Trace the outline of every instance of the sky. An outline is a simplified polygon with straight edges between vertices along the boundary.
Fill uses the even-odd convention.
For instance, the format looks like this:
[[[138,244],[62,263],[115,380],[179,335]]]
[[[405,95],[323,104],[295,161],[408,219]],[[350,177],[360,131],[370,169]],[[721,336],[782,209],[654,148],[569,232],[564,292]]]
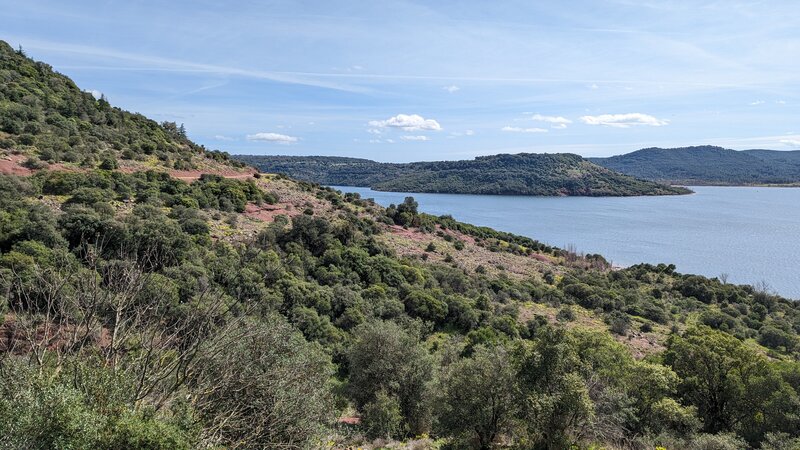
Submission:
[[[183,123],[194,141],[235,154],[338,155],[398,162],[473,158],[480,155],[527,152],[569,152],[589,156],[608,156],[654,146],[720,145],[729,148],[800,149],[800,3],[793,1],[669,1],[625,0],[556,2],[534,1],[204,1],[116,1],[0,0],[0,38],[71,77],[82,89],[106,96],[113,105],[159,120]]]

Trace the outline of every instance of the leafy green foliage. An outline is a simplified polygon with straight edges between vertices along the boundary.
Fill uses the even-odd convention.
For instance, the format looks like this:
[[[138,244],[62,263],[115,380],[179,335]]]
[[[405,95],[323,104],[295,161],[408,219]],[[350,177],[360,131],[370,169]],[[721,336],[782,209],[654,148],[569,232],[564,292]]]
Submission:
[[[56,72],[47,64],[29,59],[24,54],[13,50],[4,40],[0,42],[0,135],[3,139],[2,147],[36,155],[45,162],[30,158],[30,168],[41,169],[45,163],[67,163],[89,168],[97,167],[108,170],[117,168],[119,159],[155,159],[163,168],[194,169],[196,157],[206,157],[234,165],[242,165],[221,152],[211,152],[189,140],[183,126],[170,122],[158,123],[138,114],[128,112],[111,106],[104,96],[97,100],[91,93],[82,91],[67,77]]]

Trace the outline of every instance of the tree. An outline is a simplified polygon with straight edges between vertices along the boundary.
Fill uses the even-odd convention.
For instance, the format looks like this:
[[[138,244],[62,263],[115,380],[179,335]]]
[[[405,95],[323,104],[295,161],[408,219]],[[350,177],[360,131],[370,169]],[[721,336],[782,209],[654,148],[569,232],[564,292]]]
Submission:
[[[211,446],[219,445],[232,448],[274,448],[297,449],[309,448],[323,436],[325,429],[333,420],[333,401],[329,383],[333,370],[330,360],[318,345],[309,343],[282,318],[272,317],[261,323],[247,322],[241,325],[238,339],[232,340],[222,337],[226,345],[202,357],[202,363],[189,377],[190,390],[195,393],[193,404],[204,427],[204,439]]]
[[[525,342],[518,345],[514,353],[522,397],[523,412],[522,417],[526,424],[528,437],[533,444],[534,449],[556,450],[566,448],[578,440],[577,431],[579,425],[593,416],[593,406],[585,381],[578,370],[582,365],[573,345],[564,330],[547,327],[537,332],[538,339],[533,343]]]
[[[472,447],[483,450],[490,449],[499,436],[510,429],[519,408],[519,390],[517,385],[516,374],[509,354],[501,345],[492,348],[478,347],[471,358],[463,359],[444,367],[438,377],[437,417],[439,425],[445,434],[455,436]]]
[[[389,395],[384,391],[380,391],[372,402],[368,403],[363,409],[361,418],[364,422],[367,436],[371,438],[382,438],[389,439],[393,436],[398,436],[402,429],[403,418],[400,410],[400,406],[397,398]]]
[[[767,363],[764,358],[746,347],[739,340],[732,336],[705,326],[700,326],[688,330],[684,336],[672,335],[668,343],[668,349],[665,355],[665,361],[682,380],[679,386],[679,393],[686,402],[697,407],[706,431],[713,433],[732,430],[742,422],[747,420],[752,411],[752,406],[744,402],[746,392],[750,388],[757,377],[764,376],[767,371]]]
[[[348,393],[362,412],[368,404],[375,402],[380,392],[397,399],[402,414],[404,431],[413,434],[420,434],[429,430],[429,386],[432,376],[431,358],[419,343],[417,338],[393,322],[374,321],[363,324],[355,328],[353,334],[354,340],[348,352],[350,372]]]

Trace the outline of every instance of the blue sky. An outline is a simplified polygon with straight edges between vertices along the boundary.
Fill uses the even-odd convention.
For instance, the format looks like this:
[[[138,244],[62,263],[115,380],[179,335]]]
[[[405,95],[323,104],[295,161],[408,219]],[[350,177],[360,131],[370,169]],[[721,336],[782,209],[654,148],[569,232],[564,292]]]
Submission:
[[[588,157],[618,154],[649,146],[720,145],[732,148],[800,149],[800,5],[795,1],[506,1],[489,2],[325,1],[251,2],[189,1],[0,1],[0,37],[72,78],[84,89],[104,93],[114,105],[152,117],[184,123],[193,140],[231,153],[358,156],[383,161],[458,159],[503,152],[574,152]]]

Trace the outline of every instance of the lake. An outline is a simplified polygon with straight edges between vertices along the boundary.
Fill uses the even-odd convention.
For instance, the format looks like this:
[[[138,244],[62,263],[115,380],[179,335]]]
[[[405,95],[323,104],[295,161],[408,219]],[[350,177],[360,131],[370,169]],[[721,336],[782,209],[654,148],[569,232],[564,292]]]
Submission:
[[[681,196],[638,197],[537,197],[381,192],[367,188],[332,186],[345,192],[358,192],[364,198],[373,198],[381,206],[401,202],[407,196],[413,196],[418,201],[420,210],[435,215],[449,214],[460,221],[489,227],[530,237],[551,245],[562,247],[573,244],[579,252],[601,254],[616,265],[626,266],[642,262],[675,264],[679,272],[700,274],[711,277],[727,274],[729,282],[745,284],[764,282],[774,291],[790,298],[800,299],[800,188],[728,187],[690,187],[696,194]]]

